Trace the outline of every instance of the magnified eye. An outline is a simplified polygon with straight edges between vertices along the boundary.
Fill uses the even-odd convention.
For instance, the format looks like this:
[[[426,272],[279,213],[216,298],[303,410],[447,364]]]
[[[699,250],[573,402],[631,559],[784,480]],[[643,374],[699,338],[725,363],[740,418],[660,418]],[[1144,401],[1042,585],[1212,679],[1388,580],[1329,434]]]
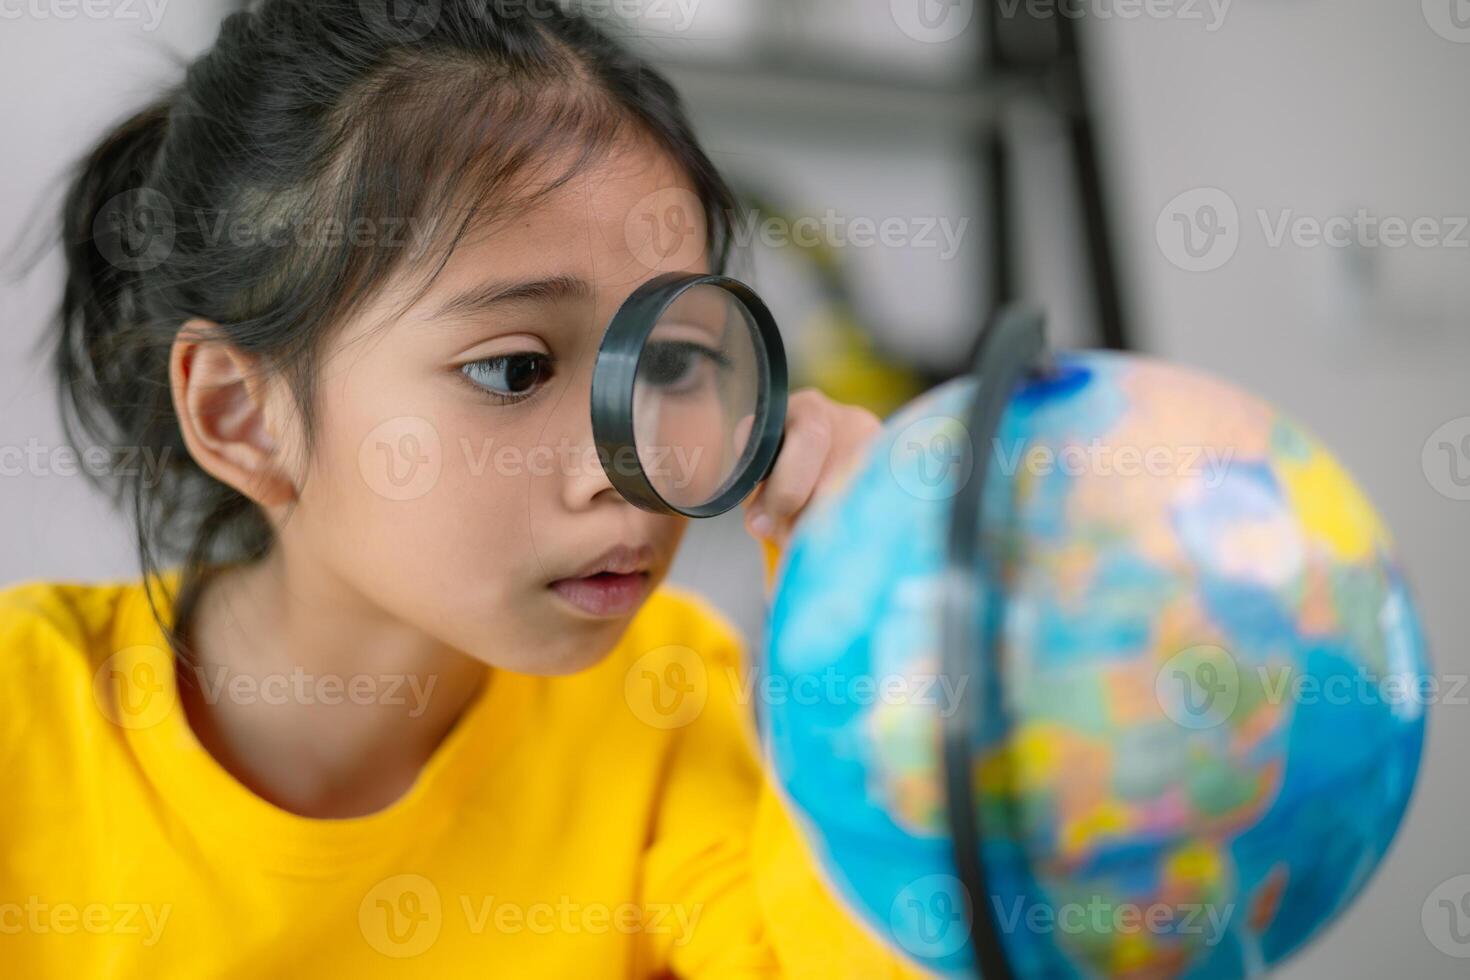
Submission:
[[[551,360],[547,354],[528,352],[497,356],[466,364],[461,370],[468,379],[496,399],[506,402],[519,401],[529,396],[537,386],[551,377]]]
[[[638,364],[638,372],[642,380],[670,394],[686,394],[699,389],[708,379],[709,371],[727,368],[730,362],[728,357],[720,351],[691,341],[651,341],[645,346]]]

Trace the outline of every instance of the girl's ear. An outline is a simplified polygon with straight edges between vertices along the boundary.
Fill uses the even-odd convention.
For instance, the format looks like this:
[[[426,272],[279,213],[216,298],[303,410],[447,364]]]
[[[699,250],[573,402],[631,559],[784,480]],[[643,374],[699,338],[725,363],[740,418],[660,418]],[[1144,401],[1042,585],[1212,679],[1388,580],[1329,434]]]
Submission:
[[[285,455],[286,446],[281,421],[286,418],[285,389],[260,369],[259,359],[243,352],[221,336],[217,323],[197,318],[184,323],[171,348],[169,372],[174,407],[188,451],[201,468],[266,509],[294,503],[299,489],[291,476]]]

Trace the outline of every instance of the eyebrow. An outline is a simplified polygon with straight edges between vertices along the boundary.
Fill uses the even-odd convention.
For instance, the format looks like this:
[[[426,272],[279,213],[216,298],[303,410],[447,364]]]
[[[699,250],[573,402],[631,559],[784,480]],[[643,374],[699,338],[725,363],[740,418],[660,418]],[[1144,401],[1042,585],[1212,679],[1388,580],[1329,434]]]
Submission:
[[[568,299],[587,299],[593,295],[593,287],[584,279],[567,275],[558,275],[541,279],[518,282],[490,282],[480,284],[449,299],[430,315],[430,319],[440,319],[484,312],[497,306],[517,302],[551,302]]]

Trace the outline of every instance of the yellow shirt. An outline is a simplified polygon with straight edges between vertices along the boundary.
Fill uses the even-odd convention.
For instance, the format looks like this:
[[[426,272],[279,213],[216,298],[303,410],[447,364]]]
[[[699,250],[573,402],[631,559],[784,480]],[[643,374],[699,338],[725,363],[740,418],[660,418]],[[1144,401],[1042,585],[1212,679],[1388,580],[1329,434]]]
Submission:
[[[274,807],[235,780],[199,743],[178,704],[172,660],[139,583],[34,583],[0,590],[0,973],[7,977],[124,978],[449,977],[919,977],[837,905],[795,830],[786,803],[762,776],[745,692],[750,691],[737,632],[701,600],[666,585],[653,595],[607,660],[575,676],[543,679],[496,671],[402,799],[370,816],[338,820],[305,818]],[[351,698],[352,691],[319,687],[314,696]]]

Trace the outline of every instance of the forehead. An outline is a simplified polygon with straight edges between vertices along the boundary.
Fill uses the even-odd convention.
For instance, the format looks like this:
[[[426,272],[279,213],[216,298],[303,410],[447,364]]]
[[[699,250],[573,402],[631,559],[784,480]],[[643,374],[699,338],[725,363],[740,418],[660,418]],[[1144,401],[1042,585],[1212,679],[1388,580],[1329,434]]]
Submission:
[[[450,255],[433,290],[461,288],[488,277],[507,280],[562,274],[589,280],[598,291],[628,292],[651,277],[669,271],[709,272],[707,223],[703,207],[686,174],[673,158],[646,140],[622,141],[586,161],[565,158],[552,160],[533,171],[519,197],[528,202],[496,212],[494,203],[484,205],[488,219],[469,230]]]

